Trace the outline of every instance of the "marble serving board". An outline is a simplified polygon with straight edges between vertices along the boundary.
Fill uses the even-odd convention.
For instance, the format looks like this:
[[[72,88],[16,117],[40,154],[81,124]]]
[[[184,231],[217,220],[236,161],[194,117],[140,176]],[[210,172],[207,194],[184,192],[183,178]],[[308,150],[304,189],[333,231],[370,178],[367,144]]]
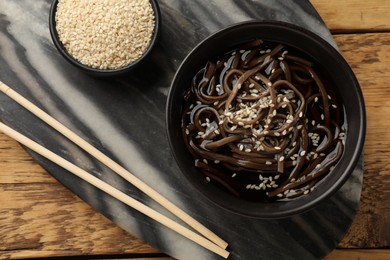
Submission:
[[[159,0],[162,17],[161,37],[148,62],[132,73],[117,79],[96,79],[82,73],[66,62],[55,49],[49,36],[48,17],[51,0],[0,0],[0,80],[7,84],[53,116],[122,165],[166,197],[226,240],[230,245],[231,259],[320,259],[335,248],[352,222],[360,197],[362,177],[362,162],[357,168],[349,180],[335,196],[309,212],[281,220],[261,220],[243,217],[226,211],[203,199],[182,175],[171,154],[166,134],[165,119],[165,105],[170,84],[176,70],[184,58],[193,47],[211,33],[234,23],[254,19],[279,20],[297,24],[315,32],[336,46],[327,28],[308,0],[287,1],[283,0]],[[64,185],[119,226],[162,251],[178,259],[220,259],[213,254],[128,207],[34,153],[30,152],[34,159]],[[5,123],[40,143],[84,169],[144,203],[162,212],[166,211],[62,136],[5,96],[0,94],[0,117]]]

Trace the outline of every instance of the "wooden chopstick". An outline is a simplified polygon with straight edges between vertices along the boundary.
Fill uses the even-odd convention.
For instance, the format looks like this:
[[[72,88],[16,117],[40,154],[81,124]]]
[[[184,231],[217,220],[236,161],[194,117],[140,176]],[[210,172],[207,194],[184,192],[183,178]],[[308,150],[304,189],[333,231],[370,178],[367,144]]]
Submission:
[[[154,210],[106,183],[82,169],[61,157],[44,147],[16,131],[4,124],[0,122],[0,131],[44,157],[72,173],[82,179],[96,187],[129,206],[180,234],[207,249],[225,258],[229,257],[229,252],[200,235],[177,223],[171,219]]]
[[[229,244],[223,240],[214,233],[164,197],[127,170],[107,156],[65,126],[22,96],[5,84],[0,81],[0,90],[5,94],[25,108],[59,132],[80,147],[111,169],[123,178],[129,182],[167,209],[190,226],[195,230],[225,250]]]

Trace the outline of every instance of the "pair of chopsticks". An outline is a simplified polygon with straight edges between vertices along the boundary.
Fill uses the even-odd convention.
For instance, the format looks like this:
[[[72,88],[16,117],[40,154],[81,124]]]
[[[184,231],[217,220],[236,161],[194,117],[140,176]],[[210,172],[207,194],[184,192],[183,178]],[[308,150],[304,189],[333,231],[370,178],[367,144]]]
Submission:
[[[171,229],[201,246],[225,258],[230,254],[226,249],[228,244],[210,230],[197,221],[153,189],[117,163],[52,117],[2,82],[0,80],[0,90],[9,97],[66,137],[133,185],[167,209],[190,226],[196,231],[203,235],[203,236],[183,226],[171,219],[113,187],[99,179],[44,147],[4,124],[0,122],[0,131],[4,133],[37,153],[70,172],[99,189],[138,211]]]

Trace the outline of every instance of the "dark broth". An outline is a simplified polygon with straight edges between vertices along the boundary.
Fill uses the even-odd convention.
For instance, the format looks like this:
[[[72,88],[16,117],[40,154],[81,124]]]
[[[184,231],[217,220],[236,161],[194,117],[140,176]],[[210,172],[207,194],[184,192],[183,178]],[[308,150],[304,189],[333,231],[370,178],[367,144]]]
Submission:
[[[308,193],[314,189],[317,183],[330,173],[343,154],[346,129],[344,122],[344,111],[342,103],[317,65],[299,51],[276,43],[256,40],[241,45],[229,52],[209,61],[195,76],[185,96],[185,110],[182,115],[183,135],[187,147],[193,156],[196,165],[208,181],[238,197],[253,201],[271,201],[292,199]]]

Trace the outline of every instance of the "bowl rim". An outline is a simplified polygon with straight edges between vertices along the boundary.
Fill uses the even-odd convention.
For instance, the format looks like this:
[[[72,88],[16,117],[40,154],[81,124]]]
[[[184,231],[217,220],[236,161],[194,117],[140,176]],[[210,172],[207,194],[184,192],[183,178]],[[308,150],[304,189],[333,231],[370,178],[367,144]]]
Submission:
[[[127,72],[142,64],[152,51],[158,40],[160,34],[161,24],[161,14],[158,2],[157,0],[148,0],[150,3],[154,12],[155,19],[155,23],[154,30],[150,43],[146,51],[136,60],[125,66],[115,69],[104,69],[104,70],[91,67],[80,62],[76,60],[73,56],[69,54],[64,46],[58,37],[58,33],[56,29],[56,25],[55,16],[59,0],[53,0],[50,7],[49,16],[49,27],[51,38],[56,48],[63,57],[70,63],[81,70],[90,74],[104,76],[113,76]]]
[[[262,218],[266,219],[273,218],[285,218],[305,212],[313,208],[333,195],[341,188],[353,172],[362,155],[363,147],[365,139],[366,127],[366,114],[363,95],[358,81],[354,73],[349,65],[340,53],[328,42],[317,34],[299,26],[285,22],[261,20],[251,20],[234,24],[209,35],[194,47],[183,60],[176,72],[169,89],[166,107],[166,126],[169,144],[173,156],[179,167],[181,172],[195,189],[199,193],[209,201],[221,208],[230,212],[248,217]],[[352,160],[348,164],[344,171],[337,180],[333,184],[330,190],[320,194],[316,194],[315,200],[308,200],[312,193],[305,195],[301,201],[307,202],[295,208],[276,212],[260,211],[254,211],[248,212],[229,205],[225,202],[222,206],[220,200],[216,201],[196,183],[191,183],[190,173],[178,158],[178,151],[174,139],[179,137],[174,136],[171,123],[172,121],[172,112],[175,101],[173,98],[175,92],[179,88],[176,83],[180,78],[187,63],[192,57],[196,55],[202,47],[214,38],[233,30],[238,30],[248,27],[267,27],[275,29],[289,30],[293,30],[295,34],[302,35],[310,38],[318,44],[325,51],[330,52],[333,57],[336,57],[338,63],[347,72],[346,76],[356,90],[356,112],[360,114],[359,131],[357,139],[356,147],[351,155]],[[270,207],[269,204],[276,204],[280,202],[271,203],[247,202],[249,201],[239,200],[248,205],[269,205],[264,208]]]

